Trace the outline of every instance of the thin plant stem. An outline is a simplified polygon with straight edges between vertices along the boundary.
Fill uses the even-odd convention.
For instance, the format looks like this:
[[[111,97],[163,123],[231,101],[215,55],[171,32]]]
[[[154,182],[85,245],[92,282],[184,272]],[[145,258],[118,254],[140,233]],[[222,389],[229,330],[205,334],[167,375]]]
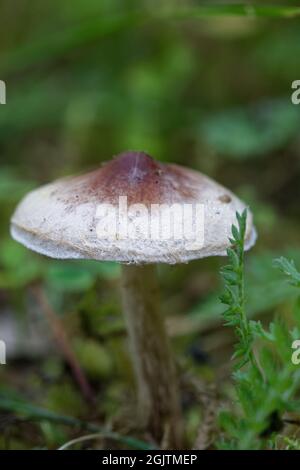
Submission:
[[[82,394],[86,400],[92,404],[95,402],[94,394],[85,374],[80,365],[71,345],[63,324],[56,313],[53,309],[48,300],[44,290],[40,285],[34,285],[32,289],[33,294],[41,309],[44,313],[48,321],[55,339],[65,359],[69,365],[73,374],[74,378],[77,383]]]

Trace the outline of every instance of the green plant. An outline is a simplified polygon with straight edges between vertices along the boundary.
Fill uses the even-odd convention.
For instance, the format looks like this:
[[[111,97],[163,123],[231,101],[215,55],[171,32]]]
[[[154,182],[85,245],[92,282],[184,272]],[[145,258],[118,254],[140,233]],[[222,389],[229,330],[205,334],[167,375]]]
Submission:
[[[274,447],[276,438],[284,426],[284,413],[291,411],[299,411],[300,407],[296,400],[300,387],[300,367],[295,366],[291,360],[291,345],[294,339],[300,338],[300,315],[299,302],[293,312],[294,329],[290,332],[281,318],[275,319],[266,330],[259,321],[249,321],[246,312],[246,302],[244,286],[244,239],[247,215],[246,211],[242,214],[237,214],[238,227],[232,226],[231,248],[228,249],[229,264],[223,268],[222,274],[225,284],[225,291],[220,300],[228,307],[224,313],[225,325],[233,327],[237,338],[234,356],[234,382],[235,406],[230,410],[222,410],[219,416],[221,427],[224,433],[218,447],[230,449],[258,449]],[[274,262],[290,279],[293,286],[300,287],[300,274],[293,263],[284,258],[280,258]]]

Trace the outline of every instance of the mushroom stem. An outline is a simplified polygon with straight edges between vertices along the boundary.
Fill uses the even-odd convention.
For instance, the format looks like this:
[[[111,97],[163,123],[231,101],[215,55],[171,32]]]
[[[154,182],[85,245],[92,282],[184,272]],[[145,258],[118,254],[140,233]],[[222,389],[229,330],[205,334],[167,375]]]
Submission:
[[[122,273],[122,294],[123,308],[129,336],[130,344],[138,390],[138,407],[139,417],[144,428],[151,432],[152,436],[165,447],[178,448],[182,447],[182,436],[181,413],[178,385],[176,370],[164,324],[164,320],[158,307],[158,289],[155,265],[124,265]]]

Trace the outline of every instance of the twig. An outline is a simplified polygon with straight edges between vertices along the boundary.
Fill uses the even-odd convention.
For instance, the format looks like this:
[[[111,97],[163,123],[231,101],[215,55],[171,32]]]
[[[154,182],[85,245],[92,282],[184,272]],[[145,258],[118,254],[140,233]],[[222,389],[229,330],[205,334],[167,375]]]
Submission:
[[[103,434],[101,433],[94,433],[96,434],[91,434],[83,436],[80,437],[69,441],[57,449],[60,450],[65,450],[70,447],[78,443],[84,442],[85,441],[92,440],[96,439],[103,438]]]
[[[94,394],[84,372],[81,367],[71,345],[63,324],[58,316],[50,304],[41,285],[36,285],[32,287],[32,291],[39,305],[46,316],[50,325],[54,337],[66,361],[69,365],[73,374],[75,381],[77,382],[83,396],[87,400],[91,403],[95,402]]]

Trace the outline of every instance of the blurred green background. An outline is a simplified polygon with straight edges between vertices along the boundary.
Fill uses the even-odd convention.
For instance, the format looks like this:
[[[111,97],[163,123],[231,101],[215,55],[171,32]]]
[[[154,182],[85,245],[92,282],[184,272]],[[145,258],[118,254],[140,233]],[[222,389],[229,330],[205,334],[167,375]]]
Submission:
[[[256,247],[247,256],[247,288],[249,314],[263,318],[271,317],[277,312],[284,314],[295,294],[291,287],[280,282],[280,275],[272,268],[272,258],[283,254],[300,263],[300,133],[300,107],[291,103],[292,82],[300,78],[300,7],[292,1],[280,8],[278,2],[265,2],[257,8],[250,2],[239,4],[215,3],[215,7],[195,1],[119,0],[1,0],[0,57],[0,77],[7,85],[7,105],[0,105],[0,339],[7,342],[7,365],[0,366],[0,448],[55,448],[77,435],[82,424],[62,422],[66,415],[127,435],[135,434],[132,412],[134,408],[134,387],[118,293],[119,266],[109,263],[50,260],[29,252],[9,238],[9,219],[16,204],[28,190],[58,177],[91,169],[124,150],[144,150],[159,160],[179,163],[204,172],[232,190],[247,202],[253,211],[259,236]],[[162,296],[175,352],[183,370],[195,372],[202,380],[229,380],[228,363],[232,350],[232,337],[220,325],[221,306],[218,297],[221,287],[218,271],[225,260],[213,258],[173,267],[161,266],[160,273]],[[58,318],[71,349],[89,383],[98,406],[89,403],[72,374],[71,360],[56,345],[53,318]],[[191,442],[201,421],[201,411],[187,391],[184,404]],[[20,404],[29,406],[26,420],[15,416]],[[56,419],[41,419],[41,407],[56,413]],[[117,438],[110,445],[121,445]]]

